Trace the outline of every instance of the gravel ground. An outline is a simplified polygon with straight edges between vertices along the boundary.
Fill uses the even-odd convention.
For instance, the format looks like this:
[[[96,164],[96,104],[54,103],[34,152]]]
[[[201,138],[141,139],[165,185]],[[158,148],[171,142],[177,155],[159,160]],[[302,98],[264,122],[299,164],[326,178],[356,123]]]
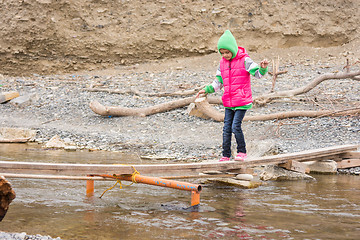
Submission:
[[[104,92],[90,92],[85,89],[92,86],[115,89],[128,90],[135,88],[143,92],[153,93],[160,92],[172,92],[184,89],[191,89],[213,82],[218,58],[208,56],[201,64],[208,67],[192,68],[201,59],[183,60],[174,60],[170,62],[158,62],[128,67],[119,67],[111,70],[63,75],[20,77],[0,76],[1,92],[17,90],[22,95],[31,94],[34,101],[26,106],[15,106],[10,102],[0,105],[0,127],[16,127],[33,129],[37,131],[36,141],[43,144],[56,134],[66,142],[75,145],[79,148],[97,149],[135,153],[141,156],[147,155],[166,156],[177,161],[197,161],[218,159],[221,155],[222,123],[190,116],[186,112],[186,107],[145,117],[101,117],[90,110],[89,103],[94,99],[105,105],[139,108],[174,100],[180,97],[151,97],[132,94],[111,94]],[[293,152],[345,144],[360,144],[360,121],[358,116],[310,118],[299,118],[280,120],[244,122],[243,127],[248,147],[249,155],[254,156],[278,153]],[[359,107],[360,99],[360,82],[348,79],[342,80],[330,80],[322,83],[305,95],[300,95],[293,98],[275,101],[265,106],[251,109],[247,114],[255,115],[294,110],[310,110],[339,109]],[[305,85],[321,74],[342,71],[342,65],[335,61],[329,62],[311,61],[306,59],[296,62],[286,61],[280,69],[289,71],[277,78],[276,91],[297,88]],[[264,79],[252,79],[253,95],[258,96],[271,90],[271,76],[267,75]],[[50,237],[37,235],[31,236],[24,233],[0,233],[0,239],[51,239]],[[222,112],[223,106],[216,106]],[[359,70],[356,65],[352,70]]]
[[[24,232],[20,233],[12,233],[0,232],[0,240],[61,240],[61,238],[52,238],[49,236],[42,236],[38,234],[36,235],[28,235]]]
[[[180,98],[178,97],[153,97],[130,94],[112,94],[104,92],[90,92],[85,89],[91,86],[124,90],[136,89],[146,93],[169,92],[198,87],[212,82],[216,67],[203,70],[192,69],[179,63],[177,68],[171,67],[149,71],[153,65],[116,68],[110,71],[78,73],[69,75],[40,76],[35,74],[30,77],[15,77],[1,76],[0,83],[2,92],[17,90],[21,95],[32,94],[34,102],[27,106],[20,107],[14,106],[11,102],[0,105],[0,127],[23,127],[37,130],[36,142],[44,143],[57,134],[67,142],[82,148],[129,152],[145,155],[171,156],[177,160],[191,160],[215,159],[221,156],[222,127],[224,123],[188,116],[186,107],[145,117],[101,117],[90,110],[89,103],[95,99],[104,105],[137,108],[146,107]],[[243,126],[249,153],[253,155],[263,155],[262,145],[266,145],[267,150],[278,152],[293,152],[336,145],[360,143],[360,125],[359,116],[345,116],[341,117],[299,118],[280,120],[244,122]],[[287,99],[275,101],[263,107],[252,108],[246,115],[255,115],[297,110],[312,110],[339,109],[359,107],[360,99],[359,81],[347,79],[342,80],[327,80],[306,94]],[[331,63],[311,62],[305,60],[304,64],[287,63],[280,69],[289,71],[277,78],[276,90],[292,89],[303,86],[322,74],[341,71],[343,67]],[[253,96],[258,96],[271,90],[271,76],[267,75],[262,79],[252,79]],[[222,112],[223,106],[216,106]]]

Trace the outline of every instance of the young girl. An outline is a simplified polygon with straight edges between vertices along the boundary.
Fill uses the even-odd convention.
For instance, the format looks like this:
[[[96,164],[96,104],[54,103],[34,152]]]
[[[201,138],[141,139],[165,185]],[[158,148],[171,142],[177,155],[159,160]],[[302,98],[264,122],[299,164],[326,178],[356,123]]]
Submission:
[[[230,31],[226,30],[224,34],[219,38],[217,47],[222,57],[219,67],[216,74],[216,79],[212,84],[207,86],[198,92],[197,97],[201,94],[215,92],[224,87],[224,92],[222,98],[223,104],[225,108],[225,114],[223,132],[223,156],[219,161],[229,161],[231,156],[231,143],[232,133],[234,133],[237,145],[237,155],[234,160],[240,161],[244,161],[247,156],[246,151],[246,146],[244,137],[241,126],[246,110],[252,108],[252,96],[250,79],[250,75],[260,78],[268,72],[268,61],[265,59],[261,61],[260,66],[250,59],[245,49],[238,46],[234,37]]]

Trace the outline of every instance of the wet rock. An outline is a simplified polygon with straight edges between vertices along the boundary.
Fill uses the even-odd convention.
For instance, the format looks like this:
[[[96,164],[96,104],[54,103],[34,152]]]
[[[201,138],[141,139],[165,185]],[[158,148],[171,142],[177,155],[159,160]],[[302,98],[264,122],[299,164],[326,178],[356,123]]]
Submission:
[[[333,174],[337,173],[337,164],[335,161],[331,160],[326,160],[328,161],[318,161],[304,162],[304,164],[308,165],[309,169],[310,167],[310,172],[314,173],[318,173]]]
[[[316,179],[311,176],[306,174],[287,170],[274,165],[267,165],[260,174],[260,179],[264,181],[273,180],[279,181],[286,180],[314,180]]]
[[[60,139],[61,138],[57,135],[56,135],[50,139],[44,146],[44,148],[54,148],[58,149],[65,148],[65,146],[66,146],[64,141]]]
[[[64,146],[64,150],[69,151],[76,151],[77,149],[77,147],[75,146]]]
[[[238,174],[236,177],[237,180],[239,180],[252,181],[254,177],[252,176],[254,175],[248,174]]]
[[[338,169],[338,173],[343,174],[349,174],[360,175],[360,167],[351,167],[353,168],[342,169]]]
[[[207,182],[228,185],[234,186],[246,189],[256,188],[262,185],[262,182],[256,181],[240,180],[232,178],[219,178],[215,179],[208,179]]]

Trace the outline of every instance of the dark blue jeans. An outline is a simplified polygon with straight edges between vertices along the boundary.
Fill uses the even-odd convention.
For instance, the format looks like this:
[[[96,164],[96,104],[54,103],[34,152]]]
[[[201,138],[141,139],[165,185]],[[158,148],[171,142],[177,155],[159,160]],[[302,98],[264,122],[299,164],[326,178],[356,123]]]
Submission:
[[[246,146],[244,137],[241,126],[242,125],[242,121],[245,115],[246,111],[247,110],[233,110],[225,108],[225,114],[223,132],[223,156],[226,157],[231,157],[231,145],[232,133],[234,133],[237,145],[237,152],[240,153],[238,152],[246,153]]]

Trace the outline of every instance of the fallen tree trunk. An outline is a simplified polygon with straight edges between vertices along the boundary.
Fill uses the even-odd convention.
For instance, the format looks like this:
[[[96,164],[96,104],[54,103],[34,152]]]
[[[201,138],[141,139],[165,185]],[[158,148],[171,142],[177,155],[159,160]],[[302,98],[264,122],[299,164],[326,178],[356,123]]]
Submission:
[[[193,97],[190,97],[144,108],[131,108],[115,106],[105,106],[96,101],[90,102],[90,108],[96,113],[103,116],[145,116],[167,111],[186,106],[193,102],[197,98]],[[284,98],[289,98],[309,91],[325,80],[334,79],[341,79],[348,78],[353,79],[360,75],[360,70],[355,72],[345,72],[333,74],[325,74],[317,78],[307,85],[296,89],[285,91],[275,92],[263,95],[254,99],[254,104],[263,105],[275,99]],[[303,112],[295,111],[293,112],[286,112],[273,114],[262,116],[254,116],[248,120],[263,120],[280,119],[292,117],[316,117],[324,115],[332,115],[335,111],[305,111]],[[222,102],[220,97],[213,97],[202,101],[195,103],[198,108],[211,118],[217,121],[224,121],[223,113],[218,112],[218,110],[212,108],[208,103],[214,103],[218,104]],[[248,119],[245,116],[245,121]]]
[[[184,107],[195,101],[195,97],[190,97],[181,99],[149,107],[141,108],[131,108],[116,106],[105,106],[101,104],[97,101],[92,101],[89,105],[93,112],[103,116],[115,116],[113,117],[122,116],[139,116],[144,117],[148,115],[169,111],[177,108]],[[219,99],[221,103],[221,99],[217,98],[218,97],[208,98],[208,102],[214,104],[219,104]]]
[[[195,97],[187,98],[153,106],[145,108],[133,108],[104,106],[97,101],[90,102],[90,107],[92,111],[100,115],[105,116],[140,116],[144,117],[148,115],[167,111],[181,107],[187,106],[195,100],[195,105],[198,109],[201,112],[205,115],[204,118],[206,119],[210,118],[216,121],[220,121],[220,122],[224,120],[224,113],[217,110],[204,98],[195,99]],[[264,121],[268,120],[292,118],[297,117],[314,117],[337,116],[347,115],[360,114],[360,107],[358,108],[354,108],[334,111],[334,110],[306,111],[292,111],[269,114],[264,115],[250,116],[245,116],[244,121]]]
[[[360,114],[360,106],[359,108],[355,108],[340,110],[334,111],[330,110],[312,111],[293,111],[276,113],[272,114],[253,116],[246,116],[244,117],[244,121],[262,121],[271,120],[278,119],[276,120],[282,119],[298,117],[310,117],[314,118],[315,117],[336,116],[352,115],[356,114]]]
[[[15,91],[11,91],[13,92],[6,92],[0,93],[0,103],[3,103],[15,98],[19,97],[19,92]]]
[[[259,105],[261,106],[272,101],[273,100],[283,98],[289,98],[293,97],[297,95],[303,94],[308,92],[317,86],[317,85],[326,80],[337,79],[344,79],[349,78],[356,81],[360,81],[360,71],[353,72],[329,73],[321,75],[305,86],[291,90],[288,90],[276,92],[272,92],[258,97],[254,97],[253,102],[255,105]],[[84,90],[95,92],[104,92],[122,94],[132,93],[141,96],[155,96],[159,97],[172,96],[184,96],[194,94],[199,91],[202,87],[189,90],[187,90],[170,93],[162,92],[164,93],[149,93],[141,92],[135,89],[126,90],[102,88],[87,88]],[[209,103],[214,104],[222,104],[221,97],[208,96]],[[287,72],[285,71],[275,73],[278,75]]]
[[[317,117],[334,116],[349,115],[356,114],[360,114],[360,107],[356,107],[358,108],[354,108],[339,110],[331,110],[309,111],[292,111],[269,114],[253,116],[245,116],[243,121],[262,121],[271,120],[278,119],[276,120],[282,119],[298,117]],[[206,101],[206,98],[200,98],[195,101],[196,106],[200,112],[201,112],[206,116],[203,118],[207,119],[210,118],[216,121],[224,121],[225,114],[217,110]]]
[[[356,76],[357,78],[360,74],[360,71],[357,71],[353,72],[343,72],[339,73],[331,74],[330,73],[324,74],[316,78],[311,82],[307,85],[302,87],[291,90],[282,91],[278,92],[274,92],[267,94],[254,98],[254,104],[261,105],[265,105],[265,104],[270,102],[275,99],[284,98],[288,98],[293,97],[297,95],[303,94],[308,92],[317,86],[317,85],[326,80],[337,79],[344,79],[348,78],[356,80]]]
[[[221,112],[216,109],[212,106],[210,104],[207,100],[206,97],[202,97],[195,100],[195,102],[196,108],[206,116],[209,118],[211,118],[216,121],[224,121],[224,113]]]
[[[350,78],[356,80],[354,77],[358,77],[360,75],[360,71],[355,72],[351,72],[331,74],[325,74],[317,78],[307,85],[293,90],[277,92],[273,92],[256,98],[254,98],[254,103],[259,105],[263,105],[275,99],[290,97],[308,92],[322,82],[326,80],[333,79],[339,79]],[[244,121],[263,121],[277,119],[281,119],[297,117],[312,117],[333,116],[355,114],[359,114],[359,108],[352,109],[335,111],[330,110],[316,111],[299,111],[283,112],[271,114],[254,116],[245,116]],[[199,101],[196,106],[200,112],[204,113],[206,118],[211,118],[216,121],[224,121],[224,113],[219,112],[208,103],[205,98]]]
[[[15,197],[16,196],[14,191],[13,191],[9,182],[2,176],[0,176],[0,221],[2,221],[2,220],[5,216],[10,204]]]
[[[274,100],[284,98],[289,98],[293,97],[297,95],[303,94],[308,92],[314,88],[322,82],[327,80],[338,79],[344,79],[349,78],[356,81],[360,81],[360,71],[355,71],[357,72],[351,72],[331,74],[326,74],[322,75],[315,79],[311,82],[308,85],[291,90],[286,90],[277,92],[273,92],[256,97],[254,97],[253,101],[254,105],[261,106],[262,106]],[[212,99],[210,103],[214,104],[219,103],[217,104],[222,104],[221,97],[212,97]]]
[[[157,105],[149,107],[141,108],[132,108],[112,106],[105,106],[96,101],[91,102],[90,105],[91,110],[96,113],[103,116],[139,116],[144,117],[148,115],[164,112],[174,109],[186,106],[193,102],[195,99],[195,97],[189,97],[182,99],[173,101]]]

